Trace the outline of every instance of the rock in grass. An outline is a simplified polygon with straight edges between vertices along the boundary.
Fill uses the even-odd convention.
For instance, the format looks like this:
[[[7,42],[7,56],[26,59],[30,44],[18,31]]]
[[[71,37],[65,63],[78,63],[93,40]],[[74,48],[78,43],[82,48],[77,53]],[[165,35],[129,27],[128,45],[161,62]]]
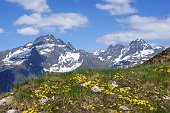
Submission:
[[[6,97],[0,100],[0,105],[3,106],[12,104],[13,100],[13,97],[11,96],[7,96],[9,97]]]
[[[170,100],[170,96],[165,96],[164,99],[166,100]]]
[[[13,109],[9,110],[5,113],[17,113],[17,110]]]
[[[90,89],[94,92],[97,93],[97,92],[101,92],[100,88],[98,86],[94,86]]]
[[[118,85],[115,80],[114,82],[113,80],[112,85],[113,89],[114,88],[118,87]]]
[[[48,98],[42,98],[38,100],[40,101],[38,102],[45,103],[48,101]]]
[[[163,106],[161,106],[162,109],[167,110],[167,108]]]
[[[124,106],[120,106],[119,109],[120,110],[129,111],[130,109],[128,107]]]
[[[51,99],[54,100],[55,100],[55,97],[53,95]]]

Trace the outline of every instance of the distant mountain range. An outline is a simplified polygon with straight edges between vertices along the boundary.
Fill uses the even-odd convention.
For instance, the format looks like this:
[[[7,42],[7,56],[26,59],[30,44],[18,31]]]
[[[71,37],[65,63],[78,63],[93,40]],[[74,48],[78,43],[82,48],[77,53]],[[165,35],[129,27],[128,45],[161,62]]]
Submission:
[[[79,68],[92,69],[104,69],[112,67],[113,68],[125,67],[132,66],[143,63],[159,53],[165,49],[163,46],[161,46],[154,48],[147,44],[144,40],[140,39],[133,41],[128,46],[118,45],[114,45],[116,46],[111,45],[105,50],[99,50],[92,53],[86,52],[83,50],[79,50],[73,47],[72,43],[66,43],[59,39],[57,39],[52,35],[39,36],[35,41],[34,41],[27,44],[23,46],[2,52],[0,52],[0,92],[9,91],[14,84],[27,79],[28,78],[38,76],[50,72],[68,72]]]
[[[114,46],[112,45],[111,45],[105,50],[98,50],[93,53],[96,57],[97,57],[102,61],[108,62],[110,66],[110,67],[114,68],[127,67],[136,65],[141,64],[148,60],[159,53],[165,49],[165,47],[161,46],[153,47],[147,43],[142,39],[138,39],[134,41],[133,41],[127,46],[122,45],[118,44]]]
[[[36,40],[25,45],[14,49],[5,51],[0,53],[0,91],[7,91],[11,88],[13,84],[21,81],[31,77],[38,76],[45,73],[52,72],[68,72],[74,70],[78,68],[94,69],[98,69],[109,68],[108,64],[107,64],[103,61],[102,61],[97,58],[91,53],[86,52],[82,50],[78,50],[73,47],[71,43],[65,43],[61,40],[60,39],[56,39],[53,35],[47,35],[39,37]]]

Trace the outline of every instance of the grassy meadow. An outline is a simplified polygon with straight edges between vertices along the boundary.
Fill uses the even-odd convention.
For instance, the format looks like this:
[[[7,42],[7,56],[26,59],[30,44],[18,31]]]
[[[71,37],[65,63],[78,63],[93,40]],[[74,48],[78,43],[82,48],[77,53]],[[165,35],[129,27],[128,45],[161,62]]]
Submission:
[[[10,109],[15,109],[20,112],[27,113],[76,113],[170,113],[170,68],[166,65],[140,65],[132,68],[122,69],[95,70],[77,70],[72,72],[64,73],[51,73],[35,78],[31,78],[21,83],[16,85],[11,92],[2,94],[0,95],[0,99],[7,96],[12,96],[13,100],[11,104],[6,106],[0,106],[0,112]]]

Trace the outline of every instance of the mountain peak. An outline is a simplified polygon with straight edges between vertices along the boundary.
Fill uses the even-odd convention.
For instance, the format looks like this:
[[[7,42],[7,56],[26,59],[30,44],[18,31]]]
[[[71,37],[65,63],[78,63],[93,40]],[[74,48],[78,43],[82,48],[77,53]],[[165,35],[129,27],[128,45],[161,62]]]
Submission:
[[[37,44],[42,44],[51,43],[55,43],[57,39],[53,36],[55,35],[44,35],[42,36],[41,36],[35,39],[34,43]]]
[[[141,42],[146,42],[142,39],[139,38],[134,41]]]
[[[65,45],[65,43],[60,39],[56,39],[54,35],[45,35],[41,36],[37,38],[36,39],[34,42],[34,44],[40,45],[43,44],[52,44]]]
[[[118,44],[116,44],[115,47],[124,47],[124,45]]]
[[[159,45],[154,48],[155,49],[163,49],[164,51],[165,47],[163,46]]]
[[[112,46],[114,45],[110,45],[107,49],[109,51],[110,50],[117,49],[120,48],[118,49],[122,48],[120,49],[124,48],[124,46],[119,44],[115,44],[117,45]]]
[[[139,44],[137,45],[141,44],[145,44],[146,42],[142,39],[137,39],[133,41],[130,43],[130,45]]]
[[[109,50],[111,49],[115,46],[112,45],[108,45],[110,46],[106,49]]]
[[[142,39],[136,39],[136,40],[131,42],[129,45],[130,48],[132,48],[140,50],[152,49],[152,47]]]

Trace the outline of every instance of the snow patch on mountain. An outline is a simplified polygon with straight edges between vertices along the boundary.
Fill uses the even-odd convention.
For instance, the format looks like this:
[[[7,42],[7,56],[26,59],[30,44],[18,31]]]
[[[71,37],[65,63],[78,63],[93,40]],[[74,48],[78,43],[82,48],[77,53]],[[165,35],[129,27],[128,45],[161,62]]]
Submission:
[[[41,55],[47,55],[45,54],[49,53],[54,50],[54,48],[55,44],[42,44],[44,45],[40,45],[36,46],[36,48],[39,52]]]
[[[34,44],[32,42],[27,44],[26,43],[26,47],[30,47]]]
[[[54,64],[50,67],[49,71],[52,72],[67,72],[72,71],[76,69],[81,66],[81,65],[83,62],[84,61],[79,61],[80,57],[80,53],[65,52],[67,53],[63,54],[60,55],[58,60],[59,60],[58,64]],[[49,69],[43,69],[47,71]]]
[[[111,59],[113,57],[111,56],[107,56],[107,59]]]
[[[95,50],[97,51],[93,52],[94,55],[98,55],[103,52],[105,52],[105,50]]]
[[[40,50],[38,49],[43,49],[49,47],[50,48],[55,46],[55,44],[44,44],[36,46],[37,49]]]
[[[114,60],[111,61],[117,63],[120,62],[122,59],[121,60],[122,54],[119,56],[117,56],[119,57]]]
[[[31,54],[31,50],[33,49],[26,47],[28,48],[20,48],[17,50],[13,52],[11,52],[7,55],[5,59],[1,60],[5,63],[3,64],[10,65],[19,65],[23,63]]]
[[[63,48],[67,46],[65,45],[57,45],[57,47]]]
[[[141,52],[136,55],[139,57],[145,57],[147,55],[153,54],[154,52],[154,50],[152,48],[151,50],[147,50],[139,51]]]
[[[99,56],[98,58],[102,61],[106,60],[104,59],[103,58]]]

